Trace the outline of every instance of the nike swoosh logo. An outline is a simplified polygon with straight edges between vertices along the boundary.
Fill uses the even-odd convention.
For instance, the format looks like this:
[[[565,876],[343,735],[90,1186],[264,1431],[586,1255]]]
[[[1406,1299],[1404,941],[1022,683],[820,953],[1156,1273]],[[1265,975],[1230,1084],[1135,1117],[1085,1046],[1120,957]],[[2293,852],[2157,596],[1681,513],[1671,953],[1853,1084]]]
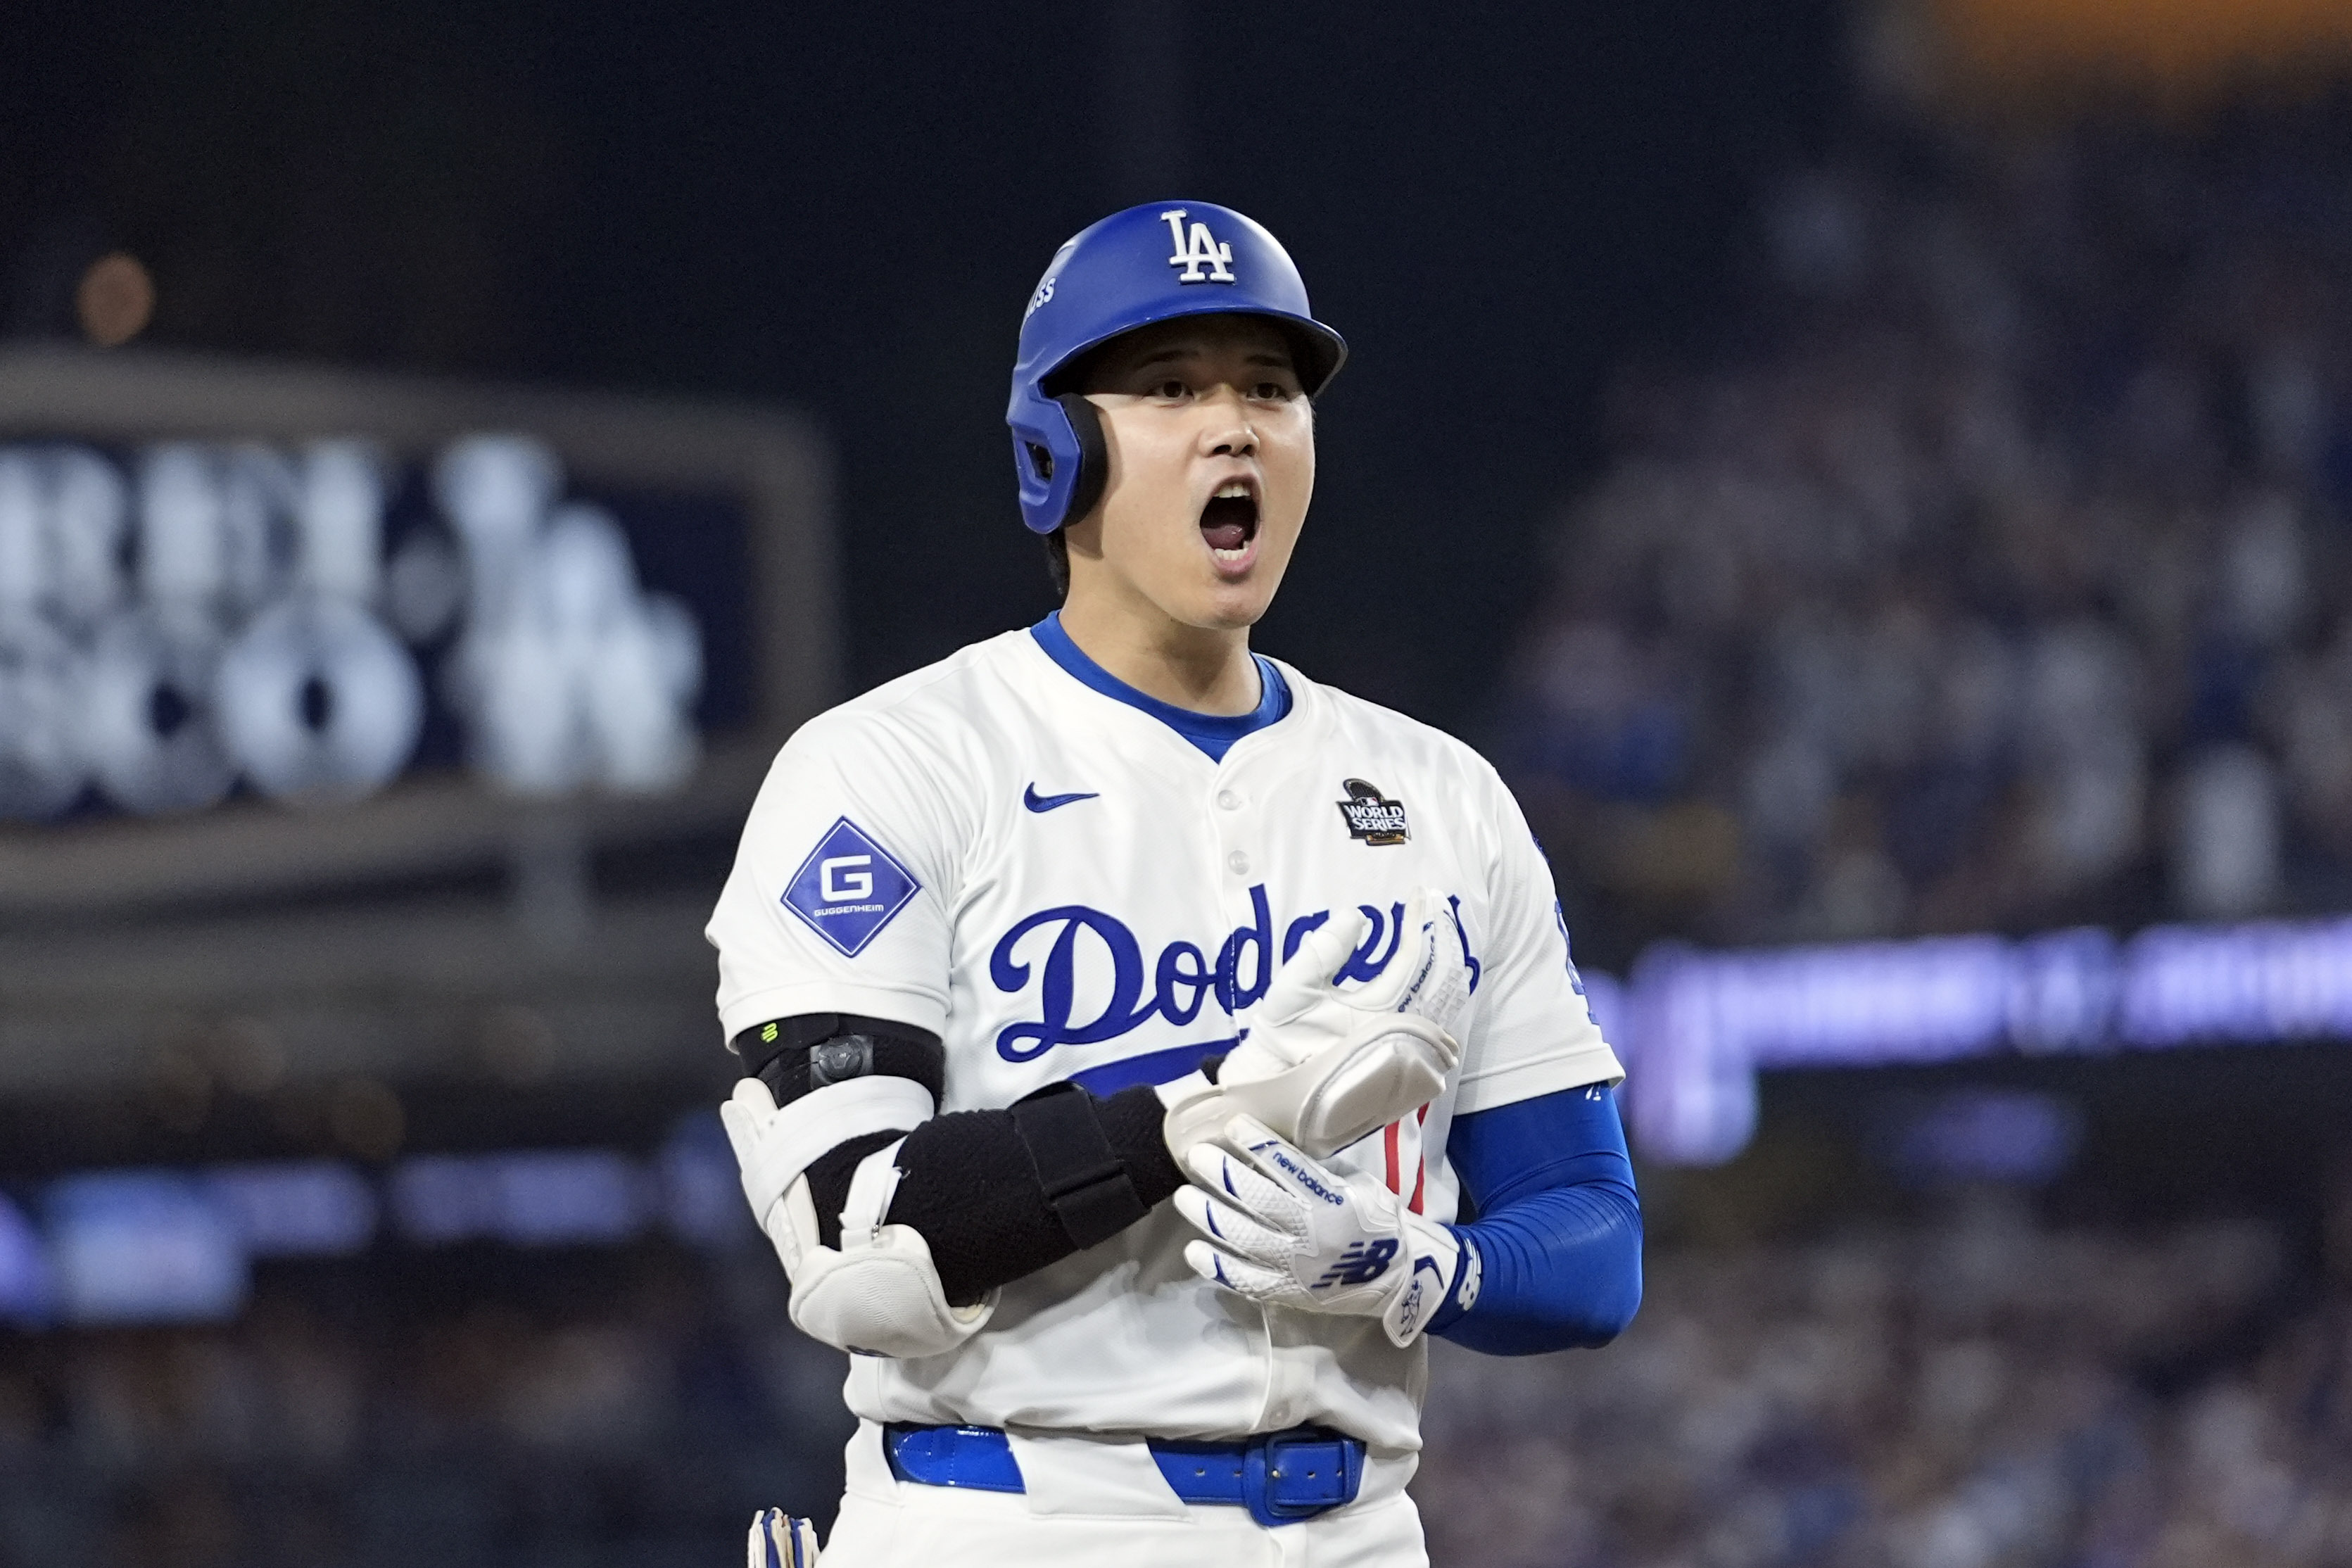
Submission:
[[[1079,792],[1040,796],[1032,782],[1024,791],[1024,805],[1032,813],[1043,814],[1081,801],[1098,797],[1098,792]]]

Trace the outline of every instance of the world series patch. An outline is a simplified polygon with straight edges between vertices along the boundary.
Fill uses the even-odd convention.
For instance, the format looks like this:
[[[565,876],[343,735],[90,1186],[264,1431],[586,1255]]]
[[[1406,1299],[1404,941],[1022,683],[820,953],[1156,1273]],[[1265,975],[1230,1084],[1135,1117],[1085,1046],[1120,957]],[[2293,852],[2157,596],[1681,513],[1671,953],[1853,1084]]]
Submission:
[[[1405,806],[1400,802],[1384,797],[1378,787],[1360,778],[1345,779],[1342,786],[1348,797],[1338,803],[1351,837],[1371,846],[1400,845],[1408,841],[1410,835]]]

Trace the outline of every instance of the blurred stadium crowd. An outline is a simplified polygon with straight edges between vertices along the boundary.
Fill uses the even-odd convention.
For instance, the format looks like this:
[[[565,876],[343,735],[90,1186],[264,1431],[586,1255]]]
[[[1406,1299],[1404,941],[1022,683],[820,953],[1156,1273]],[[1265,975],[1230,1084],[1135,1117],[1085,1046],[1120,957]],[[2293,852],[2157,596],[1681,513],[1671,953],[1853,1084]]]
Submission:
[[[2254,1568],[2352,1562],[2352,1276],[2323,1288],[2268,1224],[2178,1224],[2151,1229],[2039,1226],[2023,1208],[1995,1200],[1962,1205],[1934,1226],[1846,1228],[1808,1244],[1653,1250],[1643,1311],[1630,1332],[1605,1353],[1517,1363],[1444,1352],[1433,1368],[1427,1457],[1414,1489],[1430,1525],[1433,1562],[1529,1568],[1888,1564],[1895,1568],[1981,1568],[2024,1563]]]
[[[1436,1562],[1498,1568],[1881,1563],[1901,1568],[1983,1568],[2023,1563],[2263,1567],[2352,1561],[2352,1279],[2324,1288],[2276,1227],[2259,1223],[2047,1228],[2020,1205],[1988,1198],[1928,1226],[1847,1227],[1813,1241],[1655,1251],[1637,1327],[1606,1353],[1498,1361],[1438,1347],[1419,1496]],[[828,1508],[845,1425],[835,1394],[842,1360],[789,1331],[768,1256],[758,1247],[698,1263],[663,1249],[378,1263],[276,1279],[235,1326],[89,1332],[34,1342],[0,1373],[0,1563],[590,1564],[707,1562],[762,1500]]]
[[[788,1500],[805,1510],[835,1495],[848,1419],[839,1405],[840,1356],[791,1331],[772,1256],[757,1247],[710,1259],[647,1243],[620,1253],[572,1248],[518,1254],[478,1247],[432,1258],[411,1253],[277,1271],[234,1324],[78,1331],[20,1338],[0,1369],[0,1563],[180,1565],[709,1563],[732,1550],[753,1508]]]
[[[1633,369],[1613,392],[1612,465],[1559,519],[1553,583],[1517,653],[1499,750],[1561,872],[1571,921],[1602,909],[1634,940],[1669,929],[1723,944],[2207,917],[2344,907],[2352,897],[2352,420],[2351,104],[2254,110],[2196,137],[2132,122],[2013,136],[1885,128],[1777,191],[1738,324],[1701,363]]]
[[[1726,944],[2352,909],[2352,102],[2258,112],[2199,138],[2118,126],[1965,142],[1892,128],[1778,190],[1733,347],[1701,364],[1630,370],[1613,395],[1615,461],[1559,520],[1555,578],[1517,657],[1496,750],[1559,871],[1570,921],[1611,965],[1665,931]],[[2057,1222],[2019,1187],[1982,1190],[1916,1223],[1833,1217],[1802,1238],[1675,1239],[1652,1248],[1643,1315],[1606,1352],[1505,1362],[1435,1348],[1420,1496],[1436,1563],[1497,1568],[2315,1566],[2352,1562],[2352,1197],[2340,1201],[2326,1247],[2284,1219]],[[601,1247],[380,1241],[358,1257],[267,1262],[235,1322],[181,1327],[0,1329],[0,1564],[669,1564],[729,1553],[751,1508],[776,1502],[825,1514],[838,1488],[841,1360],[788,1328],[781,1270],[749,1229],[703,1251],[638,1235]]]

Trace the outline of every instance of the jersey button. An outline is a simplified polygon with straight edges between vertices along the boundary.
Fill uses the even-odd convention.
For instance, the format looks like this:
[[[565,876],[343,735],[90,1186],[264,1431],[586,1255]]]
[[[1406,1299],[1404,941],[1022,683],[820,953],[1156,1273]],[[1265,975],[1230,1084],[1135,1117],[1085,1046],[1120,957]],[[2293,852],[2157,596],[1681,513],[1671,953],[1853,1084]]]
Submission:
[[[1215,804],[1220,809],[1231,811],[1239,809],[1242,804],[1241,797],[1230,789],[1220,790],[1215,798]]]
[[[1240,876],[1248,874],[1250,868],[1250,862],[1246,854],[1239,850],[1235,850],[1227,857],[1226,864],[1234,875]]]

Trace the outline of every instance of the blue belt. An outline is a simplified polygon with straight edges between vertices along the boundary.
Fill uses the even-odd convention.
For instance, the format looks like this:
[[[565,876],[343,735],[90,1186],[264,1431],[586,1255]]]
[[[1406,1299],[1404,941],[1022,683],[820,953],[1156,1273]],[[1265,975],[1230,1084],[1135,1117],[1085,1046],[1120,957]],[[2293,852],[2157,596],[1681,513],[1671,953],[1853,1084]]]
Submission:
[[[1361,1483],[1366,1444],[1328,1428],[1302,1426],[1238,1440],[1217,1442],[1148,1439],[1153,1458],[1176,1496],[1187,1503],[1244,1506],[1258,1523],[1271,1527],[1312,1518],[1355,1500]],[[1014,1493],[1026,1489],[1005,1432],[986,1426],[889,1425],[884,1427],[884,1448],[894,1475],[902,1482]]]

